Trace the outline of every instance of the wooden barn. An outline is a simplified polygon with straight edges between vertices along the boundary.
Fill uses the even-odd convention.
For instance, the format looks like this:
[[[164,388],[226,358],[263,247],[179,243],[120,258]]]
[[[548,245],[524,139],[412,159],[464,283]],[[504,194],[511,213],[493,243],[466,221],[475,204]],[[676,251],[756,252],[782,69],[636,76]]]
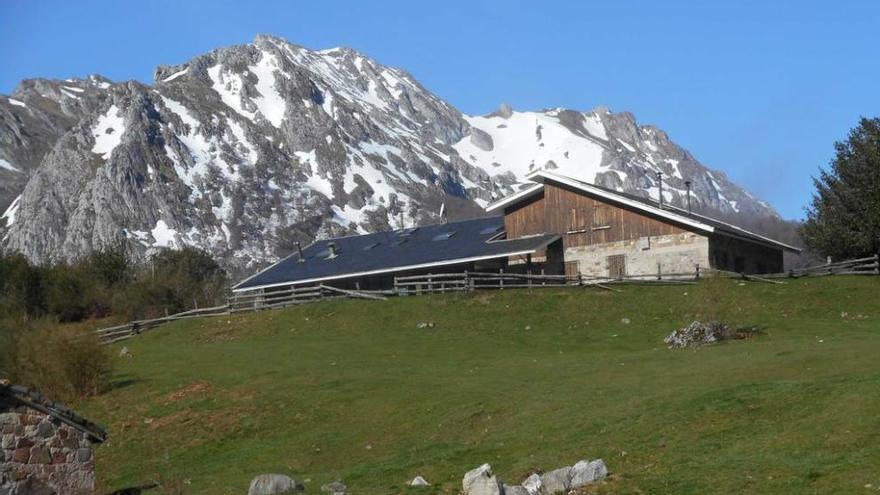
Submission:
[[[508,239],[523,238],[537,234],[556,233],[562,237],[563,266],[555,268],[567,275],[611,276],[666,274],[693,274],[698,267],[708,267],[744,273],[777,273],[783,271],[783,251],[799,252],[797,248],[720,221],[655,201],[610,190],[545,171],[539,171],[528,176],[535,184],[486,207],[488,212],[503,212],[505,229]],[[533,256],[534,261],[545,261],[540,251]]]

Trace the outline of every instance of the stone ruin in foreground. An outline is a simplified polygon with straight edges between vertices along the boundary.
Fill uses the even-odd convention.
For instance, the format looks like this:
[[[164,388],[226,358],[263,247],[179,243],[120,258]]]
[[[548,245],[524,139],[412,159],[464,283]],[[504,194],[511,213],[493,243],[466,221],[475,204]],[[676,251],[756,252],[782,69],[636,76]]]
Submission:
[[[62,404],[51,401],[38,392],[0,381],[0,458],[3,462],[0,468],[0,495],[76,495],[93,493],[95,489],[95,478],[93,446],[104,441],[107,435],[103,429],[74,413]]]

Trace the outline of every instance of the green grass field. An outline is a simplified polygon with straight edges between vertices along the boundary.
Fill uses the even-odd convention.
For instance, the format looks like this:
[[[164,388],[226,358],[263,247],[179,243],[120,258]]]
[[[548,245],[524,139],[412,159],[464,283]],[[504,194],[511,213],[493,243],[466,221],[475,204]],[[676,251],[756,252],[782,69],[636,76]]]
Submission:
[[[371,301],[324,302],[285,310],[179,322],[126,342],[134,357],[118,360],[113,390],[75,406],[87,417],[108,427],[111,439],[97,450],[98,477],[106,490],[162,479],[187,493],[244,494],[253,475],[278,471],[306,481],[308,493],[334,478],[343,478],[355,494],[458,492],[464,472],[487,461],[504,481],[517,482],[535,470],[548,470],[586,458],[602,457],[614,475],[596,492],[670,494],[743,493],[871,493],[880,490],[880,277],[789,280],[785,285],[728,282],[724,306],[737,322],[761,327],[762,336],[693,350],[668,350],[662,340],[667,333],[691,321],[700,289],[690,286],[624,286],[619,293],[584,288],[503,291]],[[404,482],[419,473],[435,486],[429,489],[406,489]],[[416,329],[420,321],[436,323],[433,329]]]

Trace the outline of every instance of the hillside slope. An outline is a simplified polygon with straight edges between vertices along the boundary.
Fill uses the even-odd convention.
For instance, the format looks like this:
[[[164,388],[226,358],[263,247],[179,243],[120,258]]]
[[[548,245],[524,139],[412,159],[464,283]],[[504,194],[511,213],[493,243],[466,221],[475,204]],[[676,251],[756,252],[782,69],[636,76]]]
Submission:
[[[534,469],[551,469],[584,457],[602,457],[614,474],[601,493],[864,493],[866,484],[880,487],[878,425],[880,374],[875,361],[880,348],[878,278],[801,279],[782,285],[729,283],[723,300],[743,324],[758,325],[765,333],[757,338],[693,350],[666,350],[662,337],[691,319],[690,314],[701,287],[623,287],[621,294],[583,289],[510,290],[453,296],[319,303],[288,310],[179,322],[126,342],[134,357],[119,360],[115,389],[76,407],[108,428],[111,439],[97,451],[97,474],[108,489],[139,484],[157,477],[190,493],[241,494],[255,474],[280,471],[305,480],[308,492],[317,494],[320,484],[342,477],[355,494],[404,493],[404,482],[419,473],[435,485],[422,493],[457,493],[463,472],[488,461],[503,480],[519,481]],[[416,328],[422,320],[436,323],[433,328]]]

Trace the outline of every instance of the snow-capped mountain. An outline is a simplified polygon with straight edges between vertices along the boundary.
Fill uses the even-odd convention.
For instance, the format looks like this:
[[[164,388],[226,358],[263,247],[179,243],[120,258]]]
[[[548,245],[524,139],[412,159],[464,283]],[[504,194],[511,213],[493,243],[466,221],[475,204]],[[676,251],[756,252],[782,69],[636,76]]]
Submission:
[[[558,109],[538,112],[515,112],[505,106],[487,117],[466,116],[428,91],[404,71],[384,66],[347,47],[314,52],[272,36],[258,36],[252,44],[219,49],[178,66],[159,66],[152,87],[136,82],[113,83],[99,76],[67,81],[27,80],[10,97],[0,97],[0,236],[3,248],[22,252],[35,261],[70,259],[123,240],[142,255],[159,247],[193,245],[206,248],[233,268],[264,263],[290,252],[295,242],[326,236],[372,231],[431,221],[443,202],[453,217],[480,216],[482,206],[515,190],[528,172],[540,167],[627,192],[658,197],[656,171],[663,171],[665,200],[682,204],[685,179],[693,181],[694,201],[711,210],[775,217],[775,210],[729,181],[722,172],[708,170],[656,128],[638,125],[631,113],[614,114],[602,108],[586,113]]]

